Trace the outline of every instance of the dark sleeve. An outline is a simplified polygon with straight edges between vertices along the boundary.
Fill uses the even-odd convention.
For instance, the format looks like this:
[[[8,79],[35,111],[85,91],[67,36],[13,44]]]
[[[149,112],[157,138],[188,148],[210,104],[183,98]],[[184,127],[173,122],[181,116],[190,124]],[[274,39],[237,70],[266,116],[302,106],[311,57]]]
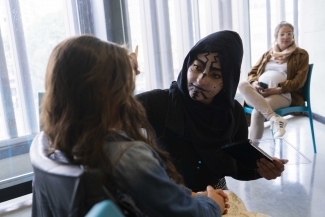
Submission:
[[[235,121],[235,125],[233,137],[233,142],[243,141],[244,140],[248,139],[248,127],[244,110],[241,104],[236,100],[235,101],[235,106],[233,110],[233,113]]]
[[[235,125],[233,137],[234,142],[242,141],[248,139],[248,127],[245,115],[243,108],[239,102],[235,100],[235,106],[233,112],[235,120]],[[237,161],[237,175],[232,177],[238,180],[243,180],[245,181],[250,180],[254,180],[262,177],[257,173],[255,169],[251,169],[244,166],[244,165]]]
[[[163,133],[165,124],[165,119],[167,111],[168,103],[168,97],[169,91],[168,89],[164,90],[158,89],[154,89],[156,90],[153,90],[136,95],[135,97],[142,105],[145,108],[148,120],[151,125],[154,129],[157,137],[158,137]]]
[[[189,191],[184,191],[184,188],[171,181],[166,172],[164,163],[159,158],[157,153],[144,144],[139,143],[132,146],[127,150],[123,154],[118,162],[115,166],[114,175],[115,180],[122,189],[123,189],[142,205],[147,214],[151,214],[150,216],[164,217],[166,216],[170,217],[187,216],[197,217],[201,216],[212,217],[218,217],[222,215],[221,210],[217,203],[213,200],[203,195],[194,197],[190,196]]]

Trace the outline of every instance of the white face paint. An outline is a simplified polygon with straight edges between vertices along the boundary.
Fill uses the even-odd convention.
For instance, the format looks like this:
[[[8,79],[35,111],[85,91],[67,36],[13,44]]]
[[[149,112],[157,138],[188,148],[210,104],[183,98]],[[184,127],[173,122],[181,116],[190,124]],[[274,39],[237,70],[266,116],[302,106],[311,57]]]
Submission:
[[[223,87],[223,80],[221,70],[220,62],[218,58],[218,53],[203,53],[197,55],[197,59],[192,63],[188,69],[187,76],[189,94],[192,99],[199,101],[205,104],[210,104],[214,97],[216,95],[220,92]]]

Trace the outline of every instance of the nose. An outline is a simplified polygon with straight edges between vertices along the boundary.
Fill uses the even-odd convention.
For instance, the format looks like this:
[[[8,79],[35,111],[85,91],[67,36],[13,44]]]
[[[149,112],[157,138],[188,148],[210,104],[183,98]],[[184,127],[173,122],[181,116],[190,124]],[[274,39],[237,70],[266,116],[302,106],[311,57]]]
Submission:
[[[206,84],[208,83],[208,79],[205,77],[207,77],[207,73],[208,73],[206,69],[205,71],[202,72],[204,73],[199,74],[198,78],[197,79],[198,84],[203,84],[201,85]]]

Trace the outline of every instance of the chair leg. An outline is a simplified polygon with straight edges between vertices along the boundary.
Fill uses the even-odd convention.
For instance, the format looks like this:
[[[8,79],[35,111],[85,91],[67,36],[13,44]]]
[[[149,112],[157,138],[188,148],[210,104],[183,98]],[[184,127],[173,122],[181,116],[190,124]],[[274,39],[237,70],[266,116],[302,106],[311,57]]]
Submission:
[[[312,113],[310,109],[308,112],[308,113],[310,124],[311,133],[312,137],[314,152],[315,153],[317,153],[316,146],[314,131],[313,122]]]

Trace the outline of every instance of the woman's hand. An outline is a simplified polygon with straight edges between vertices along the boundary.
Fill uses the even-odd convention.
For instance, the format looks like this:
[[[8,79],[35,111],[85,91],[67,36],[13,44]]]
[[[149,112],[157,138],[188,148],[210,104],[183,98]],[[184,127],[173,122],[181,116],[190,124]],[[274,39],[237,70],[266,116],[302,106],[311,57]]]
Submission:
[[[214,189],[213,187],[209,186],[207,186],[207,196],[215,201],[219,206],[223,214],[227,214],[227,208],[229,208],[229,204],[227,204],[225,203],[229,201],[228,196],[226,193],[224,193],[222,189]]]
[[[135,74],[136,75],[140,74],[140,71],[138,69],[138,63],[137,59],[138,53],[138,46],[136,46],[135,52],[130,53],[129,56],[131,63],[132,69],[134,70]]]
[[[129,54],[129,56],[131,63],[132,68],[134,71],[136,75],[140,74],[140,70],[139,72],[138,67],[137,55],[133,52]]]
[[[263,97],[267,97],[271,95],[280,94],[279,89],[277,88],[269,88],[265,89],[259,90],[259,92]]]
[[[285,168],[284,164],[288,162],[288,160],[284,159],[273,158],[273,163],[272,163],[267,160],[263,158],[262,158],[257,161],[257,165],[258,167],[257,172],[263,177],[268,180],[275,179],[278,177],[280,177]]]
[[[263,91],[264,90],[260,85],[259,87],[259,82],[257,81],[255,81],[250,84],[255,88],[257,92]]]

